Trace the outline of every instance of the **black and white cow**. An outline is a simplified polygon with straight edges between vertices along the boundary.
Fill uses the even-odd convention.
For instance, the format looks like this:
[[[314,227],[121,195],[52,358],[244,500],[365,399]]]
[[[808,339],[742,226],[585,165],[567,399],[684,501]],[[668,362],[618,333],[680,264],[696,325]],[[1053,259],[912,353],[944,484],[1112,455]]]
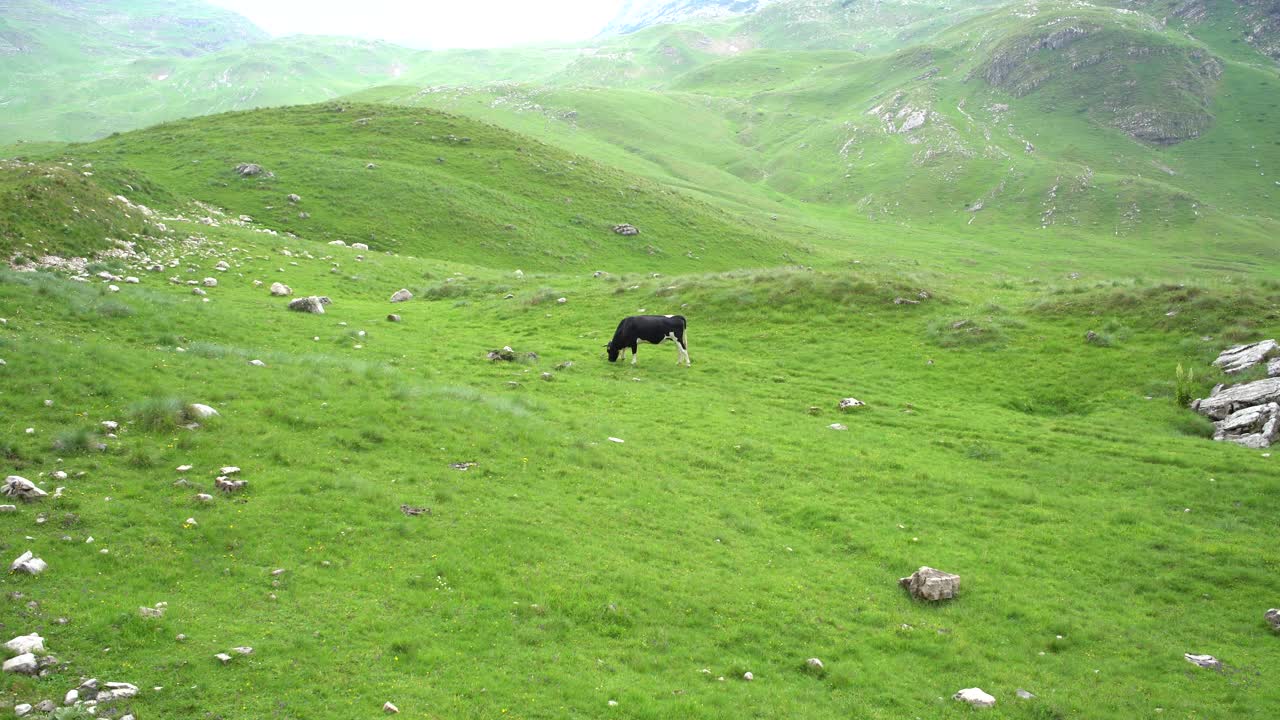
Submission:
[[[609,361],[614,363],[626,348],[631,349],[631,363],[635,366],[638,341],[642,340],[655,345],[669,339],[674,341],[678,350],[677,365],[683,362],[686,366],[690,365],[686,339],[686,321],[683,316],[663,315],[626,316],[619,324],[612,340],[606,345]]]

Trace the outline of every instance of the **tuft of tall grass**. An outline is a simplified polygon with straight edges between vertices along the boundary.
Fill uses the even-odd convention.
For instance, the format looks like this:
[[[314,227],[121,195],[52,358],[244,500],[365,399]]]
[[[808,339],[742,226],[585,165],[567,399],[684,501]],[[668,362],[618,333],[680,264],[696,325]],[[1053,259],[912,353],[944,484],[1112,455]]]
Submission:
[[[138,428],[146,431],[163,432],[183,427],[197,420],[195,413],[191,410],[190,403],[183,399],[175,397],[149,397],[129,407],[128,414]]]
[[[83,427],[63,431],[57,434],[52,443],[53,448],[60,453],[68,454],[88,452],[100,449],[100,444],[93,429]]]

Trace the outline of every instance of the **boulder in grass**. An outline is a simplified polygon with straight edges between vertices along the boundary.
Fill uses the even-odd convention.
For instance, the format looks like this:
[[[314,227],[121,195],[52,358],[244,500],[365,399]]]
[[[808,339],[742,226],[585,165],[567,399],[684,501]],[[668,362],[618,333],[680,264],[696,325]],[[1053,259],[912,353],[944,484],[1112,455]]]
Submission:
[[[631,224],[623,223],[622,224],[618,224],[613,227],[613,232],[619,235],[626,236],[632,236],[639,235],[640,231]]]
[[[1197,399],[1191,405],[1191,409],[1215,420],[1223,420],[1239,410],[1249,407],[1280,401],[1280,377],[1273,377],[1226,387],[1221,386],[1215,387],[1208,398]]]
[[[3,672],[8,673],[35,675],[38,671],[38,663],[34,654],[30,653],[25,653],[5,661],[2,667]]]
[[[47,563],[34,555],[31,551],[26,551],[13,562],[10,567],[10,572],[21,572],[33,575],[37,575],[43,572],[47,569]]]
[[[290,287],[279,282],[274,282],[270,287],[270,293],[274,296],[287,296],[292,295],[293,291]]]
[[[395,323],[401,322],[402,319],[400,315],[396,314],[388,314],[386,319],[390,322],[397,322]]]
[[[953,697],[954,700],[965,702],[975,707],[981,707],[983,708],[994,707],[996,703],[995,697],[977,687],[959,690]]]
[[[36,633],[32,633],[28,635],[14,637],[2,646],[15,655],[40,652],[45,652],[44,639]]]
[[[865,407],[865,402],[855,398],[850,397],[839,400],[838,407],[839,411],[848,412],[860,408]]]
[[[1280,440],[1280,403],[1272,402],[1241,409],[1215,424],[1214,440],[1230,442],[1254,449],[1266,448]]]
[[[930,601],[939,601],[953,598],[960,587],[960,576],[925,566],[921,568],[910,576],[900,579],[899,584],[910,593],[913,598]]]
[[[47,496],[47,492],[43,490],[27,479],[20,476],[7,476],[4,483],[0,488],[0,494],[25,500],[35,500]]]
[[[219,415],[218,411],[210,406],[198,403],[193,403],[188,406],[188,410],[192,416],[198,419],[206,419]]]
[[[1184,659],[1191,663],[1203,668],[1215,670],[1223,670],[1223,663],[1214,656],[1206,654],[1200,654],[1184,653]]]
[[[255,163],[241,163],[235,167],[235,171],[242,177],[250,177],[257,176],[263,173],[263,168],[259,165]]]
[[[407,289],[402,288],[394,293],[390,298],[390,303],[396,303],[405,302],[413,298],[413,294]]]
[[[1269,610],[1265,613],[1264,618],[1273,631],[1280,632],[1280,609],[1273,609],[1275,608]]]
[[[288,309],[292,311],[316,314],[324,314],[324,303],[320,297],[316,296],[309,296],[305,297],[297,298],[288,303]]]

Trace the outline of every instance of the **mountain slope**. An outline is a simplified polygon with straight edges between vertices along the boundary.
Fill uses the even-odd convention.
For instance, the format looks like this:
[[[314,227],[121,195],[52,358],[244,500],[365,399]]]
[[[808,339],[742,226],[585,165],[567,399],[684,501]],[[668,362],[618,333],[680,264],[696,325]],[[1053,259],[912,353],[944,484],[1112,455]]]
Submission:
[[[369,105],[329,104],[227,114],[167,124],[70,149],[76,163],[92,162],[97,183],[153,207],[203,213],[186,205],[190,198],[211,203],[237,215],[248,215],[272,229],[316,240],[366,243],[374,249],[467,262],[532,269],[573,267],[590,270],[608,262],[669,271],[675,268],[715,269],[781,263],[795,247],[714,207],[630,175],[475,120],[430,111]],[[257,163],[264,172],[244,178],[235,169],[241,163]],[[640,235],[623,237],[612,230],[620,222],[640,228]]]

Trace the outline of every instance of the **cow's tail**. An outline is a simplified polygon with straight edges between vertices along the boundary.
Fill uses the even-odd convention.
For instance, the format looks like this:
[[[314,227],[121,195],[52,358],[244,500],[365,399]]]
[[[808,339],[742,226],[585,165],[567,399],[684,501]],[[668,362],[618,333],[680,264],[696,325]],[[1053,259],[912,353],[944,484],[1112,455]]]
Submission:
[[[681,321],[681,343],[687,351],[688,346],[687,335],[687,321],[682,316]]]

